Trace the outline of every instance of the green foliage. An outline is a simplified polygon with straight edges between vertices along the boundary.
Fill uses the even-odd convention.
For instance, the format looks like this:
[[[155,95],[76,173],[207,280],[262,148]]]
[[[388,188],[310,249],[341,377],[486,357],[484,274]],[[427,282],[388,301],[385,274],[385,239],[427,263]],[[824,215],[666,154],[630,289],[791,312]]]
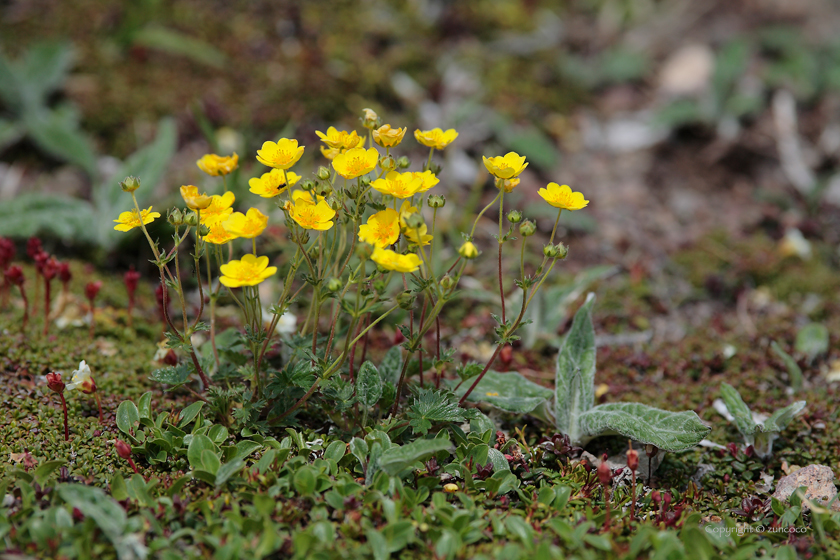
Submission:
[[[406,415],[412,428],[415,433],[425,434],[435,426],[451,423],[462,423],[475,416],[477,411],[460,407],[456,398],[450,391],[440,390],[429,388],[419,388],[411,404],[406,410]]]
[[[796,351],[806,356],[810,363],[819,356],[827,353],[829,346],[829,334],[828,330],[824,325],[817,323],[809,323],[803,327],[797,334],[795,344]]]
[[[791,388],[795,391],[801,391],[804,382],[804,378],[801,369],[794,358],[791,356],[780,347],[776,341],[771,342],[771,348],[776,355],[782,360],[786,368],[789,378],[791,384]]]
[[[504,411],[519,414],[531,414],[550,423],[552,415],[546,403],[554,396],[552,390],[532,382],[516,372],[503,373],[489,370],[481,380],[467,399],[472,402],[484,402]],[[455,391],[458,396],[462,396],[471,384],[467,382]],[[454,385],[454,381],[449,382]]]
[[[762,458],[771,457],[773,450],[773,443],[780,433],[806,405],[806,401],[797,401],[788,406],[778,410],[762,422],[757,422],[749,408],[743,400],[739,392],[733,387],[725,382],[721,384],[721,397],[737,428],[744,438],[746,444],[753,446],[757,455]]]

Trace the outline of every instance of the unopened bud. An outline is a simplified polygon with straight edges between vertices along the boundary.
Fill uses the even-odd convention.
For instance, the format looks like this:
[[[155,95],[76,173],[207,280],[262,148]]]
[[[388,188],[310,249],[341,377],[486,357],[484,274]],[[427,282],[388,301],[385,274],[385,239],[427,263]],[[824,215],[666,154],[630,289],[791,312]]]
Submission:
[[[446,483],[443,488],[445,493],[454,493],[458,491],[459,489],[457,485],[458,484],[450,483]]]
[[[405,156],[401,156],[401,157],[397,159],[396,163],[398,167],[402,169],[406,169],[410,166],[410,162],[409,158]]]
[[[645,445],[645,449],[646,455],[650,458],[651,458],[655,457],[658,453],[658,448],[655,446],[651,444],[647,444]]]
[[[93,301],[96,297],[102,286],[102,281],[94,281],[88,283],[85,287],[85,294],[88,300]]]
[[[331,175],[330,171],[327,167],[321,166],[320,166],[317,171],[317,176],[322,180],[327,180],[329,179]]]
[[[558,251],[557,258],[561,259],[565,259],[567,257],[568,253],[568,247],[566,246],[561,242],[556,245],[557,253]]]
[[[371,180],[368,174],[360,178],[360,182],[362,186],[362,187],[366,187],[370,185],[371,184]]]
[[[194,213],[188,213],[185,217],[184,221],[188,226],[197,227],[199,224],[199,220],[198,216]]]
[[[358,197],[359,193],[358,186],[354,183],[352,183],[347,185],[345,189],[345,193],[350,200],[354,200]]]
[[[366,243],[358,243],[355,250],[356,254],[360,259],[369,260],[371,256],[373,251],[373,247]]]
[[[375,111],[368,108],[363,109],[364,114],[361,119],[364,127],[369,129],[378,128],[381,124],[381,120]]]
[[[467,241],[457,250],[460,256],[466,259],[472,259],[476,258],[480,254],[477,248],[471,241]]]
[[[318,196],[326,197],[330,195],[333,191],[331,185],[328,183],[317,183],[314,188],[313,192]]]
[[[454,287],[455,283],[454,279],[447,274],[443,276],[443,277],[440,281],[440,286],[445,290],[450,290]]]
[[[525,237],[533,236],[536,232],[536,224],[532,221],[526,220],[520,224],[520,233]]]
[[[413,213],[406,217],[405,220],[406,227],[413,229],[417,229],[424,225],[424,221],[422,217],[417,213]]]
[[[394,158],[390,155],[388,156],[382,157],[379,161],[380,168],[387,172],[388,171],[393,171],[396,167],[396,162]]]
[[[638,469],[639,461],[639,456],[638,452],[631,448],[627,452],[627,466],[631,471],[635,471]]]
[[[117,453],[119,457],[125,460],[131,460],[131,447],[125,442],[121,440],[117,439],[115,442],[115,448]]]
[[[124,192],[133,192],[140,188],[140,180],[133,176],[128,176],[121,182],[119,184],[121,188]]]
[[[602,460],[601,464],[597,467],[597,473],[600,483],[605,487],[611,484],[612,479],[613,475],[612,470],[609,466],[606,460]]]
[[[522,215],[520,211],[516,210],[513,210],[507,214],[507,219],[510,223],[515,224],[522,222]]]
[[[413,308],[414,305],[415,297],[410,291],[406,290],[399,294],[396,299],[399,307],[405,310],[409,310]]]
[[[429,207],[434,208],[441,208],[445,206],[446,201],[444,196],[440,195],[430,195],[427,202]]]
[[[326,287],[327,291],[331,292],[335,292],[339,291],[343,287],[343,283],[340,279],[333,277],[328,280],[325,287]]]
[[[179,226],[183,225],[184,221],[184,216],[180,209],[174,208],[168,212],[167,221],[173,226]]]
[[[306,180],[305,180],[301,183],[301,187],[303,190],[308,192],[313,190],[314,187],[315,189],[316,183],[313,181],[308,179]]]
[[[58,393],[63,393],[65,389],[65,383],[63,382],[61,374],[53,372],[46,375],[46,380],[48,388],[52,391]]]
[[[544,246],[543,251],[545,257],[553,259],[558,257],[558,250],[556,246],[552,244],[548,244]]]

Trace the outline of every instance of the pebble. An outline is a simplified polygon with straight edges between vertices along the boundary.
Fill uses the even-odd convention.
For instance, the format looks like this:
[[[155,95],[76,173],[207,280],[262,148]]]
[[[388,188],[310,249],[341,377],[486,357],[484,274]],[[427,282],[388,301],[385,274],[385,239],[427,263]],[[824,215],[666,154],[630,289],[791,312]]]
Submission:
[[[831,510],[840,512],[840,500],[833,499],[837,496],[837,489],[834,484],[834,474],[832,469],[828,466],[812,464],[802,468],[778,480],[773,497],[786,502],[796,489],[803,486],[807,488],[804,498],[827,506],[831,501]],[[807,505],[803,503],[803,509],[809,509]]]

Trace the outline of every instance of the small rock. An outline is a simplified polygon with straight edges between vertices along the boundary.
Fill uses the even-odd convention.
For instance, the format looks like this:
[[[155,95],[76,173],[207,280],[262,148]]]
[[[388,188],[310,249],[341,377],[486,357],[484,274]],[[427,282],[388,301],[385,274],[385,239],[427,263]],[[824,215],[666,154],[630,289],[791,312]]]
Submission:
[[[708,87],[714,68],[715,60],[714,53],[707,45],[699,44],[690,44],[682,47],[672,54],[664,64],[660,72],[659,79],[660,92],[672,96],[694,95],[702,92]]]
[[[831,510],[840,511],[840,501],[834,499],[838,493],[834,483],[834,474],[831,468],[827,466],[814,464],[797,470],[791,474],[779,479],[773,497],[786,502],[798,487],[807,487],[805,498],[826,506],[831,502]],[[804,503],[803,509],[808,509]]]

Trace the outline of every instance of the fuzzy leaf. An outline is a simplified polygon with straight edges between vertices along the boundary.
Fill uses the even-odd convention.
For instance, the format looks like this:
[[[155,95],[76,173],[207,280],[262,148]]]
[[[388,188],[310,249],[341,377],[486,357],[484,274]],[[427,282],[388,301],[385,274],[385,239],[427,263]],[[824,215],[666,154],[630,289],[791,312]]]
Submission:
[[[93,242],[94,238],[90,226],[95,218],[92,206],[84,200],[52,194],[47,195],[39,193],[24,193],[0,204],[0,235],[21,238],[30,237],[45,232],[64,239],[71,239],[77,242]]]
[[[764,430],[770,432],[781,432],[806,405],[806,401],[798,401],[782,409],[778,410],[767,419],[764,423]]]
[[[553,395],[552,391],[527,379],[517,372],[509,372],[503,373],[490,370],[485,375],[466,400],[473,402],[484,402],[506,411],[521,414],[530,413],[551,399]],[[459,396],[463,395],[469,387],[470,383],[465,383],[456,391]]]
[[[420,439],[399,447],[392,447],[383,452],[379,459],[379,468],[392,476],[411,466],[415,462],[424,460],[437,452],[450,449],[452,445],[451,441],[447,438],[437,438],[433,439]]]
[[[377,368],[369,361],[365,361],[360,368],[356,382],[356,390],[359,400],[363,406],[370,407],[375,406],[382,396],[383,390],[383,385]]]
[[[590,293],[585,302],[576,313],[570,330],[566,336],[558,356],[556,375],[555,402],[556,428],[561,432],[569,435],[573,443],[578,443],[583,433],[578,425],[580,416],[594,405],[594,381],[596,358],[595,335],[591,317],[591,310],[595,300],[594,294]]]
[[[400,346],[394,346],[388,350],[379,367],[379,373],[384,384],[385,383],[390,382],[396,386],[398,382],[403,362]]]
[[[490,461],[493,465],[494,472],[505,471],[510,471],[510,466],[507,460],[502,452],[494,448],[490,448],[488,451],[488,457]]]
[[[829,334],[828,330],[824,325],[817,323],[810,323],[801,329],[797,334],[795,342],[795,347],[797,351],[807,356],[808,360],[812,361],[817,357],[827,352],[829,347]]]
[[[753,420],[752,413],[743,400],[739,392],[732,386],[724,382],[721,386],[721,397],[730,413],[734,418],[735,423],[740,433],[745,436],[751,436],[762,428]]]
[[[24,112],[22,119],[30,137],[38,147],[51,155],[60,159],[79,166],[91,177],[95,177],[97,173],[96,159],[91,142],[87,135],[79,128],[77,111],[68,105],[64,105],[53,109],[39,108]]]
[[[638,403],[611,403],[594,407],[580,416],[579,425],[582,434],[592,437],[603,435],[618,434],[631,438],[644,444],[651,444],[665,451],[681,451],[692,447],[699,443],[710,431],[693,411],[687,411],[676,413],[651,407]]]
[[[773,351],[783,362],[787,370],[792,389],[795,391],[801,390],[803,383],[803,375],[801,369],[795,360],[774,341],[770,345]]]

